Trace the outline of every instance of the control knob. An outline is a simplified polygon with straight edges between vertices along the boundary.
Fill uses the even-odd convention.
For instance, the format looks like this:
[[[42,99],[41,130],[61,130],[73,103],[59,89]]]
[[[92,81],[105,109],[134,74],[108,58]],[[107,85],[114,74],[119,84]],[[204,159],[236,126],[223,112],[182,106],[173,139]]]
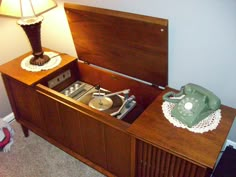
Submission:
[[[79,87],[79,84],[77,83],[74,85],[76,91]]]
[[[66,90],[65,93],[66,96],[70,95],[69,94],[69,90]]]
[[[74,87],[72,85],[69,89],[71,94],[72,93],[74,92]]]

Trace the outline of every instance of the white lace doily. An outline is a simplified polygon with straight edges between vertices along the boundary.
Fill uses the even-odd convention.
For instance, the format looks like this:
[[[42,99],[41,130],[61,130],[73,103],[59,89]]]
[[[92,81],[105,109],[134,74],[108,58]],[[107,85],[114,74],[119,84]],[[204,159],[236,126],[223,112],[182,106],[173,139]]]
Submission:
[[[37,72],[44,70],[48,70],[53,68],[59,65],[61,61],[61,55],[60,57],[57,53],[53,52],[44,52],[45,55],[49,56],[50,60],[48,62],[41,66],[35,65],[30,64],[30,59],[34,56],[32,55],[28,56],[21,61],[21,67],[26,70],[28,71]]]
[[[185,128],[192,132],[197,133],[202,133],[214,130],[218,125],[220,123],[221,117],[221,110],[219,109],[217,110],[206,118],[201,121],[197,124],[190,128],[174,117],[172,117],[171,112],[175,105],[174,103],[169,103],[171,102],[164,101],[162,105],[162,108],[165,118],[176,127]]]

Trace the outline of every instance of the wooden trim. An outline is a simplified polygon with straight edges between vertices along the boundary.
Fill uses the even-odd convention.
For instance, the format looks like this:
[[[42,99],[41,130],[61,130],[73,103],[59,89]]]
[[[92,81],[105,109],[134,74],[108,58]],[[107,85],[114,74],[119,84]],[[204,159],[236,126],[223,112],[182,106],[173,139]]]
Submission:
[[[168,21],[165,19],[148,16],[141,15],[132,13],[118,11],[114,10],[110,10],[101,8],[87,6],[83,5],[68,3],[64,3],[64,7],[71,10],[76,9],[89,12],[92,12],[100,14],[104,14],[106,15],[119,17],[129,19],[141,21],[143,22],[144,21],[150,23],[157,24],[161,25],[166,26],[168,25]]]
[[[131,177],[135,177],[136,162],[136,140],[132,135],[131,137]]]

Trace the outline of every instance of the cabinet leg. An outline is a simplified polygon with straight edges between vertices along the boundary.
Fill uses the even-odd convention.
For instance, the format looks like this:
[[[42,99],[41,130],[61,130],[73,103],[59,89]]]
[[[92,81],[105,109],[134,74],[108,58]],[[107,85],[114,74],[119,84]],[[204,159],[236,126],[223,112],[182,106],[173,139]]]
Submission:
[[[28,128],[24,127],[26,126],[21,125],[23,132],[25,137],[28,137],[29,136],[29,132]]]

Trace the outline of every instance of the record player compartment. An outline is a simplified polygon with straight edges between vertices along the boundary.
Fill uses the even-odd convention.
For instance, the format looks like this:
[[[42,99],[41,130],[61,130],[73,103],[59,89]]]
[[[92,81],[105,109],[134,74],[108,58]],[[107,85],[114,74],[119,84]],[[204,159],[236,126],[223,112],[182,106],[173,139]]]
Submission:
[[[127,115],[122,120],[126,122],[131,123],[147,108],[162,91],[161,89],[146,84],[112,72],[83,63],[78,62],[79,80],[90,84],[93,85],[99,84],[102,88],[106,88],[108,90],[112,92],[114,92],[126,89],[130,89],[130,95],[134,95],[137,103],[134,109]]]

